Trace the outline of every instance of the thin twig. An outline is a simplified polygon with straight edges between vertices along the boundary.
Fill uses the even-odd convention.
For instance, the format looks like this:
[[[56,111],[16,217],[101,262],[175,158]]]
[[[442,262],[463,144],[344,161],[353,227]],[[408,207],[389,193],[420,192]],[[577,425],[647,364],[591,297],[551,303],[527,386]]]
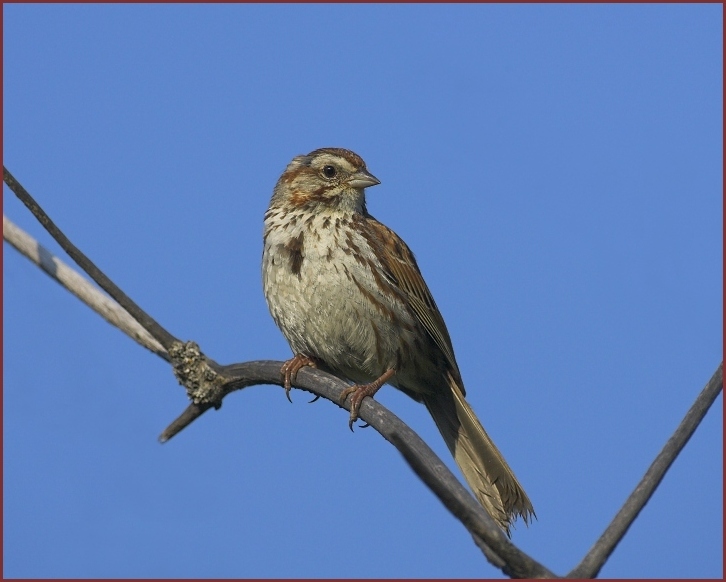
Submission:
[[[668,470],[697,428],[723,388],[723,362],[722,362],[687,413],[682,421],[649,468],[640,482],[600,538],[590,550],[578,566],[566,576],[572,578],[595,578],[604,564],[655,491]]]
[[[89,281],[63,262],[24,231],[3,215],[3,238],[23,255],[39,267],[52,278],[72,293],[107,321],[120,329],[135,341],[152,352],[168,361],[169,356],[165,349],[134,319],[117,303],[103,293]]]
[[[168,351],[174,342],[179,341],[161,326],[134,302],[99,269],[94,263],[72,244],[25,189],[4,166],[4,181],[15,194],[26,206],[41,224],[80,267],[105,291],[120,305]]]
[[[163,444],[172,438],[193,422],[213,406],[212,404],[196,404],[192,403],[184,410],[185,411],[167,427],[158,438],[159,442]]]

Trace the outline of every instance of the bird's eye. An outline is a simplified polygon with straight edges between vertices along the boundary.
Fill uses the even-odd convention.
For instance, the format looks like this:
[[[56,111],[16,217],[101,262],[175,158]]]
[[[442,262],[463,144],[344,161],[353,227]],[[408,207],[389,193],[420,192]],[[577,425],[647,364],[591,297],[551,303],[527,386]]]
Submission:
[[[325,177],[330,179],[335,177],[337,173],[336,169],[333,165],[328,165],[323,168],[323,173]]]

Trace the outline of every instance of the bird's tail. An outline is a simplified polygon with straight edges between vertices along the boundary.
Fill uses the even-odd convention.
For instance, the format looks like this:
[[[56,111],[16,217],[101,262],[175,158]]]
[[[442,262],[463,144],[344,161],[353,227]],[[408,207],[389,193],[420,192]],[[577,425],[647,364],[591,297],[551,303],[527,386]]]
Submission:
[[[440,390],[423,396],[424,403],[434,419],[437,426],[475,496],[496,522],[509,534],[510,525],[519,516],[527,524],[534,515],[533,507],[528,497],[505,460],[484,429],[472,409],[466,401],[461,389],[453,378],[449,376],[449,390]]]

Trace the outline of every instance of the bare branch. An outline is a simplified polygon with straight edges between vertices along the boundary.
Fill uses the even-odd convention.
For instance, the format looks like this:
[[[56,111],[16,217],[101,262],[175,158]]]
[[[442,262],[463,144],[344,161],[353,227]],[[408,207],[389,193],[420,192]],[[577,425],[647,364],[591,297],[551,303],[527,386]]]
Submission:
[[[26,206],[42,225],[69,255],[91,278],[119,304],[159,342],[167,351],[173,342],[178,340],[162,327],[136,304],[79,250],[70,241],[58,228],[22,185],[21,185],[4,166],[4,181],[15,194]]]
[[[121,330],[138,343],[164,359],[169,360],[168,353],[145,329],[114,301],[106,296],[87,280],[63,262],[24,231],[3,215],[3,238],[26,257],[107,321]]]
[[[613,520],[579,565],[566,576],[573,578],[595,578],[602,567],[640,512],[653,494],[668,470],[690,438],[723,388],[722,362],[697,398],[676,430],[649,468],[642,479]]]
[[[210,408],[212,408],[212,404],[196,404],[192,403],[186,408],[184,412],[167,427],[158,438],[159,442],[163,444],[173,437],[199,417]]]

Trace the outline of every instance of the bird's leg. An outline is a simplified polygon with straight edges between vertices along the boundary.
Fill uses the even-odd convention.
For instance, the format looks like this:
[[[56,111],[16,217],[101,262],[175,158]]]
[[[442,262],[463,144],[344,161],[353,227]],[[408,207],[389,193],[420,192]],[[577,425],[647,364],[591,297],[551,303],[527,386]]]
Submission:
[[[349,427],[353,431],[353,424],[358,418],[358,413],[363,399],[367,396],[373,397],[376,392],[395,374],[395,370],[391,368],[382,374],[379,378],[368,384],[354,385],[344,390],[338,399],[342,405],[348,395],[352,393],[351,400]]]
[[[317,363],[314,358],[301,354],[297,354],[291,359],[286,361],[281,368],[280,375],[284,378],[283,387],[284,387],[287,399],[292,403],[290,396],[291,384],[295,379],[298,372],[301,368],[307,366],[317,368]]]

